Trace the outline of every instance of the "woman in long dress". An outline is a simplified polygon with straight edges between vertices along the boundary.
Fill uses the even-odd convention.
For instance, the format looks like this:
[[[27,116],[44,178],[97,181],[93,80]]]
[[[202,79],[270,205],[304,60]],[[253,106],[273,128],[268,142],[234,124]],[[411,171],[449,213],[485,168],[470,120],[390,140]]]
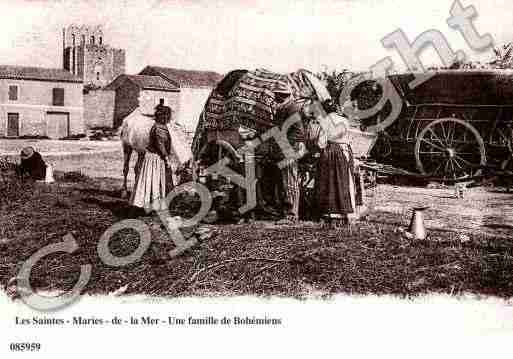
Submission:
[[[344,134],[348,127],[348,122],[346,118],[332,112],[324,121],[326,122],[322,126],[319,124],[311,126],[314,135],[308,136],[312,139],[317,140],[317,145],[320,150],[320,155],[318,163],[317,177],[315,181],[315,191],[317,206],[319,217],[328,222],[338,221],[337,222],[347,223],[352,214],[356,212],[355,180],[354,175],[354,162],[350,144],[344,142]]]
[[[138,170],[133,191],[130,200],[132,206],[144,209],[148,212],[152,210],[159,211],[167,209],[165,198],[167,194],[173,187],[171,168],[171,137],[166,124],[171,121],[171,109],[166,106],[157,106],[155,113],[155,123],[150,131],[150,140],[142,162]]]

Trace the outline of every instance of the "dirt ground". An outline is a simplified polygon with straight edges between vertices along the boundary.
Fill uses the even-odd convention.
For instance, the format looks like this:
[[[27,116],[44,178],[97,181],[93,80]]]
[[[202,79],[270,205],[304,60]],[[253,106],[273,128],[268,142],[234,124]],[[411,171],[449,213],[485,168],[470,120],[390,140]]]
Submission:
[[[422,206],[429,207],[424,213],[425,224],[428,229],[434,229],[450,231],[461,233],[479,233],[498,237],[513,238],[513,193],[507,193],[504,189],[478,187],[466,189],[463,199],[456,198],[454,188],[434,188],[402,187],[387,185],[379,185],[375,192],[375,198],[368,198],[370,202],[375,204],[374,209],[379,212],[395,214],[401,217],[403,225],[407,224],[412,214],[412,208]]]
[[[79,141],[43,140],[0,140],[0,156],[5,156],[11,161],[19,162],[19,154],[22,148],[26,146],[32,146],[41,153],[47,163],[51,164],[55,170],[65,172],[76,172],[90,177],[101,178],[122,179],[123,157],[121,141]],[[131,160],[131,169],[133,169],[138,155],[134,154]],[[134,177],[133,170],[131,170],[129,176],[130,184]]]
[[[376,189],[367,192],[367,202],[381,218],[385,214],[391,214],[388,222],[403,226],[407,226],[411,217],[412,207],[425,206],[430,207],[424,212],[426,228],[431,229],[454,231],[460,233],[469,233],[476,232],[487,235],[500,237],[513,238],[513,193],[506,193],[503,189],[478,187],[466,189],[463,199],[457,199],[453,188],[424,188],[403,186],[379,185]],[[41,151],[48,162],[52,164],[57,171],[68,172],[76,172],[94,178],[103,178],[108,182],[122,179],[123,156],[120,141],[63,141],[41,140],[0,140],[0,156],[9,153],[18,153],[25,146],[30,145]],[[128,179],[130,186],[133,182],[134,176],[133,168],[138,155],[134,154],[131,160],[131,167]],[[375,222],[376,218],[371,212],[370,220]]]
[[[0,156],[7,155],[17,155],[24,146],[32,146],[39,152],[44,155],[54,154],[77,153],[92,153],[100,151],[106,152],[111,151],[111,152],[120,151],[121,147],[120,141],[100,141],[78,140],[39,140],[35,139],[31,140],[27,139],[2,139],[0,142]]]

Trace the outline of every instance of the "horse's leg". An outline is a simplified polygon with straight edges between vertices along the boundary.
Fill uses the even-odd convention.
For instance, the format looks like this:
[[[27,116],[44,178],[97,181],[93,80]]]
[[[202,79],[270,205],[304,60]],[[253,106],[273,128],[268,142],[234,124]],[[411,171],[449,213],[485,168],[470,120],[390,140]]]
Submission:
[[[127,176],[128,178],[130,160],[133,149],[132,148],[129,144],[125,143],[123,143],[123,154],[124,158],[123,173],[124,178],[123,182],[123,186],[121,196],[122,198],[126,198],[128,197],[127,184]]]

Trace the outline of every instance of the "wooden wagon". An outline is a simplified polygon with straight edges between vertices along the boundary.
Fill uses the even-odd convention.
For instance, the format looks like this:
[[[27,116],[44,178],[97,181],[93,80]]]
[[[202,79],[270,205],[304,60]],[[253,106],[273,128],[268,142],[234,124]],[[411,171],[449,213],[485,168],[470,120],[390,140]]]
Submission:
[[[442,180],[456,180],[474,176],[485,168],[503,168],[511,166],[511,148],[513,117],[513,71],[448,70],[434,73],[432,77],[412,90],[409,85],[414,78],[413,74],[390,75],[389,78],[403,101],[401,113],[395,121],[380,134],[372,156],[378,161],[411,170],[416,169],[420,174]],[[387,110],[386,105],[377,116],[361,120],[364,126],[373,125],[385,117]],[[361,93],[355,96],[360,106]]]

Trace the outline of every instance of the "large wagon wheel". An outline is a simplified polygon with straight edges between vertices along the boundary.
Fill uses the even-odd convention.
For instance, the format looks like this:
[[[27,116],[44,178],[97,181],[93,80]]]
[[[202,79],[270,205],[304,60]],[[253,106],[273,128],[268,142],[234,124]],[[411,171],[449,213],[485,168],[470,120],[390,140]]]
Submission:
[[[415,154],[417,169],[423,174],[428,175],[446,180],[451,179],[457,179],[476,175],[479,170],[486,162],[485,146],[482,138],[478,131],[469,123],[457,118],[443,118],[434,121],[427,125],[419,134],[415,146]]]

